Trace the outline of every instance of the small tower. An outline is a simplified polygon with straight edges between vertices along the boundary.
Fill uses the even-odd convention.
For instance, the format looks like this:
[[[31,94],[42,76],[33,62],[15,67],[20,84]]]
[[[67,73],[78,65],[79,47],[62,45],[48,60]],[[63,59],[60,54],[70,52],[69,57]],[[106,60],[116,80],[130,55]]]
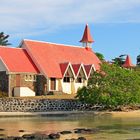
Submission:
[[[92,39],[91,33],[90,35],[90,30],[88,26],[88,24],[86,24],[86,25],[82,39],[80,41],[83,45],[82,46],[86,48],[87,48],[87,49],[92,47],[92,43],[95,41]]]
[[[132,64],[131,59],[129,55],[127,55],[125,62],[122,66],[123,67],[129,69],[134,68],[132,67],[136,67]]]

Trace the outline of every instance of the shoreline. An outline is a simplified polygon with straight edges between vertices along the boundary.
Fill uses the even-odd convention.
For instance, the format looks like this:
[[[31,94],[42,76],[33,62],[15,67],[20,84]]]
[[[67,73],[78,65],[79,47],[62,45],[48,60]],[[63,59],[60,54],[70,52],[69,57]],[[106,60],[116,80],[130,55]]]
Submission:
[[[124,117],[122,118],[127,117],[127,118],[130,117],[140,117],[140,110],[133,110],[131,111],[60,111],[44,112],[0,112],[0,117],[23,117],[21,116],[26,117],[37,117],[41,116],[39,117],[46,116],[61,116],[76,115],[91,115],[100,116],[109,115],[113,117]]]

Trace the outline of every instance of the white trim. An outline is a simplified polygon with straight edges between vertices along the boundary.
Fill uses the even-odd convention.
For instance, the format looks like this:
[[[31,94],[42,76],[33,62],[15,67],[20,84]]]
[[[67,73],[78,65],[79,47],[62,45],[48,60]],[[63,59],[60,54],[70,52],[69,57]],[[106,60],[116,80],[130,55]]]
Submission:
[[[23,43],[25,41],[29,41],[41,43],[52,44],[56,45],[60,45],[72,47],[73,47],[81,48],[86,49],[80,46],[70,45],[58,43],[54,43],[50,42],[40,41],[27,39],[23,39]],[[22,46],[22,43],[21,44]]]
[[[82,67],[87,81],[88,78],[83,64],[80,64],[79,70],[78,71],[76,77],[77,78],[80,72],[81,68]]]
[[[6,73],[10,72],[9,71],[9,69],[5,62],[3,60],[1,56],[0,55],[0,59],[6,69]]]
[[[66,69],[63,75],[62,79],[65,77],[66,71],[67,73],[69,66],[71,70],[74,77],[75,78],[76,77],[74,71],[70,62],[69,61]],[[62,62],[61,64],[63,64]],[[64,64],[65,64],[65,63],[64,62]]]
[[[88,79],[90,75],[91,73],[92,68],[95,72],[96,70],[94,64],[92,64],[89,72],[88,77]]]
[[[0,44],[0,48],[11,49],[24,49],[22,48],[9,46],[1,46]]]
[[[58,91],[58,80],[59,79],[55,78],[55,90],[51,90],[51,78],[47,79],[49,80],[48,84],[49,82],[49,91]]]

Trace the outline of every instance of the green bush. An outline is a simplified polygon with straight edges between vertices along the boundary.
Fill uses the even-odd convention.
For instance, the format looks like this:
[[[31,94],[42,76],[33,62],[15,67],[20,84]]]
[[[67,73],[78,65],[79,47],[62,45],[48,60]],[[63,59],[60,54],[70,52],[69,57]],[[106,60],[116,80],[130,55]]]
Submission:
[[[84,87],[78,90],[76,98],[77,97],[80,101],[92,104],[97,104],[104,105],[108,107],[116,107],[120,105],[124,105],[139,104],[140,102],[140,73],[139,71],[124,69],[118,66],[117,65],[104,63],[104,64],[101,65],[101,71],[99,72],[95,72],[92,76],[92,77],[89,81],[87,87]]]

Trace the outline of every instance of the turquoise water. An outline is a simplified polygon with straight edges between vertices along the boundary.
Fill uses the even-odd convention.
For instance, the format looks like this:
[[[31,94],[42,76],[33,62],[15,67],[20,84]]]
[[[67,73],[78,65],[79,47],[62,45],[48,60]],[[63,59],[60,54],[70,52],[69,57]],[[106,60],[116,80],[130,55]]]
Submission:
[[[54,117],[54,116],[34,117],[16,117],[0,118],[0,128],[6,129],[4,131],[0,131],[0,135],[13,136],[21,136],[26,133],[35,133],[37,132],[44,133],[48,134],[52,132],[59,132],[65,130],[69,130],[73,132],[72,134],[65,135],[61,135],[61,139],[59,140],[64,140],[68,138],[76,138],[80,136],[83,136],[87,138],[87,140],[124,140],[140,138],[140,118],[138,117],[121,117],[113,117],[110,115],[96,115],[90,114],[92,115],[88,115],[84,114],[86,115],[78,115],[60,116]],[[74,128],[98,128],[99,130],[100,131],[94,134],[82,134],[78,135],[74,133]],[[23,133],[19,132],[19,130],[25,130],[25,132]]]

